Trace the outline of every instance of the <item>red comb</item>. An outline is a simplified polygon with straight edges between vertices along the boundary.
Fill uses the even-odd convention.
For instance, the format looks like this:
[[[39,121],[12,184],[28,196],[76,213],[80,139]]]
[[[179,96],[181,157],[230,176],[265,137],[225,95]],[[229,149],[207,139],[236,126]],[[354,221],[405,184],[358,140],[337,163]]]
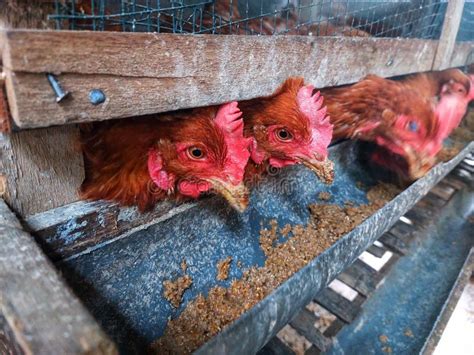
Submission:
[[[218,110],[214,121],[223,133],[227,149],[227,163],[225,167],[225,172],[235,185],[242,181],[246,165],[250,156],[249,150],[252,140],[244,137],[243,132],[244,124],[242,118],[242,113],[238,107],[238,102],[231,102],[221,106]]]
[[[312,135],[311,150],[319,154],[324,159],[328,156],[327,148],[331,141],[333,130],[333,125],[330,123],[329,116],[327,116],[327,108],[323,104],[323,98],[318,90],[313,96],[314,86],[308,85],[299,89],[297,96],[297,101],[300,111],[309,119]]]

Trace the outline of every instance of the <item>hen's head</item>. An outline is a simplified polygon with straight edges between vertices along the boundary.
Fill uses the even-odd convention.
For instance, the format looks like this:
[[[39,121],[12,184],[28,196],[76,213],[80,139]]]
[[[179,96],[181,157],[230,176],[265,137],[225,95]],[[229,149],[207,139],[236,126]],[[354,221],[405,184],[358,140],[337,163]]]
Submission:
[[[234,208],[240,211],[244,210],[248,203],[248,191],[243,183],[245,167],[250,156],[249,149],[250,140],[243,135],[243,123],[240,110],[235,102],[222,105],[219,109],[197,109],[189,116],[174,123],[176,127],[167,139],[160,139],[148,153],[148,172],[156,188],[172,194],[175,190],[183,195],[196,198],[202,193],[214,190],[224,196]]]
[[[405,178],[412,180],[423,176],[435,163],[435,155],[439,149],[435,140],[438,128],[436,117],[433,109],[430,100],[419,95],[416,91],[404,88],[393,81],[371,76],[364,80],[368,81],[363,94],[364,107],[367,111],[359,113],[367,119],[354,131],[353,136],[376,143],[377,148],[372,157],[375,162],[397,172]]]
[[[267,161],[272,166],[277,168],[300,163],[308,167],[325,180],[330,180],[332,166],[327,158],[328,154],[327,148],[332,138],[332,126],[326,113],[326,109],[323,105],[323,99],[319,92],[313,93],[314,87],[310,85],[305,85],[302,78],[289,78],[272,96],[244,103],[245,123],[246,136],[252,136],[254,140],[251,154],[251,158],[257,165]]]
[[[461,72],[459,73],[468,79],[467,83],[454,79],[444,84],[441,90],[439,100],[436,106],[436,113],[439,123],[439,128],[437,136],[437,140],[440,145],[460,123],[467,110],[467,107],[470,101],[474,100],[474,75],[467,76]]]

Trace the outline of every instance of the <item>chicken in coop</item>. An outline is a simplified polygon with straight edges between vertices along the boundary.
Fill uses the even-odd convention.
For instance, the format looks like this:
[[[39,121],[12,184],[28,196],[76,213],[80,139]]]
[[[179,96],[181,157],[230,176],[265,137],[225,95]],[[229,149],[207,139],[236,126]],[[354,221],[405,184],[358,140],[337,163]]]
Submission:
[[[342,87],[320,90],[325,99],[329,115],[334,126],[333,140],[346,138],[357,139],[374,143],[377,148],[372,155],[371,160],[378,164],[398,173],[405,179],[414,180],[424,175],[435,163],[435,156],[440,148],[435,144],[438,133],[438,128],[435,112],[429,99],[421,95],[415,90],[406,87],[403,83],[383,78],[373,75],[369,75],[358,83]]]
[[[237,210],[243,211],[248,203],[248,191],[243,182],[245,167],[250,156],[249,149],[250,139],[244,137],[242,115],[235,101],[218,107],[201,108],[153,117],[143,117],[103,123],[82,127],[81,142],[86,164],[86,178],[81,188],[82,197],[88,199],[104,199],[118,202],[123,205],[137,205],[141,211],[150,210],[158,201],[168,198],[182,199],[186,197],[195,198],[212,190],[220,194]]]
[[[467,75],[458,69],[448,69],[443,71],[437,71],[412,75],[400,81],[408,88],[414,90],[432,102],[439,123],[437,139],[434,143],[437,148],[441,149],[442,143],[460,123],[467,111],[467,107],[470,101],[474,99],[474,75]]]
[[[333,165],[328,159],[328,146],[331,141],[333,128],[326,113],[326,109],[323,105],[323,98],[319,92],[314,92],[313,85],[305,85],[303,78],[290,78],[270,96],[241,102],[239,104],[244,114],[245,128],[245,135],[254,139],[251,155],[250,171],[257,171],[256,166],[263,168],[267,166],[278,168],[295,164],[303,164],[316,173],[320,179],[326,182],[332,182],[333,176]]]
[[[217,0],[207,6],[207,13],[211,13],[215,15],[211,17],[204,17],[203,22],[203,27],[209,29],[217,26],[217,33],[230,34],[260,34],[271,35],[276,34],[299,35],[326,36],[346,36],[355,37],[355,36],[366,37],[370,35],[366,32],[352,27],[334,20],[334,17],[327,14],[316,6],[312,5],[301,6],[303,10],[294,8],[296,4],[291,4],[286,1],[282,2],[266,1],[259,3],[241,1]],[[328,20],[330,16],[333,20]]]

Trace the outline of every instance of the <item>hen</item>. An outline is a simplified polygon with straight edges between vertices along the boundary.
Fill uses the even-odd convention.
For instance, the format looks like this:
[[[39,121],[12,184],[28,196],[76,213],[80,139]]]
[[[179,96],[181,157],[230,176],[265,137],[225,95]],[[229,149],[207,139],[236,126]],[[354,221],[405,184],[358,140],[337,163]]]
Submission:
[[[240,211],[244,210],[248,203],[248,192],[243,183],[245,167],[250,156],[249,149],[250,140],[243,137],[243,123],[237,103],[233,102],[217,107],[202,108],[153,117],[146,117],[96,124],[90,129],[83,129],[81,139],[86,165],[86,179],[81,188],[82,197],[89,199],[102,199],[116,201],[123,205],[137,205],[141,211],[149,210],[160,200],[170,197],[180,198],[185,197],[196,198],[202,193],[214,190],[224,196],[234,208]]]
[[[331,120],[334,125],[334,139],[355,138],[375,143],[377,148],[372,157],[375,162],[399,173],[406,178],[416,179],[422,176],[431,168],[435,161],[434,156],[438,149],[434,143],[438,132],[435,114],[430,101],[413,90],[406,87],[403,83],[378,77],[374,75],[370,75],[357,83],[349,86],[320,90],[324,97]]]
[[[215,31],[220,34],[235,34],[244,35],[259,34],[272,35],[277,34],[296,35],[329,36],[368,37],[368,33],[350,26],[333,23],[327,19],[322,21],[303,20],[298,14],[298,10],[290,7],[284,8],[277,6],[262,5],[257,12],[251,10],[247,4],[240,6],[245,9],[244,17],[239,10],[239,1],[217,0],[206,6],[205,13],[213,15],[209,17],[203,16],[202,23],[203,28],[211,29],[216,26]],[[315,8],[315,5],[309,5],[306,9]]]
[[[326,114],[326,109],[323,105],[323,99],[319,92],[314,93],[314,86],[305,85],[303,78],[290,78],[271,96],[240,102],[240,106],[244,115],[245,126],[244,131],[245,137],[253,137],[253,145],[251,151],[251,159],[253,163],[261,167],[268,165],[277,168],[300,163],[310,168],[324,181],[331,182],[333,178],[332,163],[327,159],[328,153],[327,149],[332,137],[332,126]],[[249,169],[255,168],[250,165]]]
[[[442,71],[418,74],[412,75],[400,81],[408,88],[415,90],[421,95],[430,100],[435,110],[438,121],[438,133],[436,139],[436,144],[440,149],[444,139],[448,137],[453,130],[460,124],[462,119],[466,112],[469,102],[474,99],[474,75],[469,76],[457,69],[450,69]]]

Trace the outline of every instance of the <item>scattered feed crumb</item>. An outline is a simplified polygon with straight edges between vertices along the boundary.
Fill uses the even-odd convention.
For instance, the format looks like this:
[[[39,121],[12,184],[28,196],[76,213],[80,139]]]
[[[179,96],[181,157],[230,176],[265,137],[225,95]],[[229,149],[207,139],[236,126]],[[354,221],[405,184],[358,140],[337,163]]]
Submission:
[[[237,266],[238,268],[242,268],[242,266],[243,266],[241,261],[239,261],[241,260],[237,261]]]
[[[292,228],[292,226],[288,224],[287,224],[280,230],[280,233],[283,237],[287,237],[290,232],[291,232]]]
[[[341,237],[353,229],[398,194],[399,190],[392,185],[380,184],[369,190],[367,196],[369,204],[357,206],[351,205],[340,206],[332,204],[324,205],[310,205],[310,220],[306,226],[296,225],[291,227],[291,237],[278,244],[282,229],[287,233],[287,227],[279,228],[277,221],[270,221],[270,227],[260,230],[260,246],[266,257],[264,265],[260,267],[254,266],[244,271],[241,279],[233,280],[229,288],[218,286],[211,289],[206,297],[199,295],[195,300],[191,301],[178,317],[169,321],[164,335],[152,344],[150,350],[156,353],[190,353],[196,349],[268,295],[278,286],[337,241]]]
[[[383,348],[382,346],[382,350],[383,352],[391,354],[392,352],[392,348],[388,346],[384,346]]]
[[[164,290],[164,296],[175,308],[179,307],[182,301],[182,297],[186,289],[188,289],[192,284],[192,278],[188,275],[180,277],[174,281],[167,280],[163,282]]]
[[[459,146],[456,145],[452,147],[443,147],[443,149],[439,152],[437,156],[437,160],[440,162],[447,162],[456,156],[460,151],[461,150]]]
[[[186,273],[188,265],[187,267],[186,259],[185,261],[184,259],[181,263],[181,268],[184,274],[185,273]]]
[[[328,192],[320,192],[318,196],[319,199],[325,201],[327,201],[331,199],[331,194]]]
[[[383,343],[386,343],[388,341],[388,337],[385,335],[383,334],[379,336],[379,340]]]
[[[357,181],[356,183],[356,187],[362,190],[365,190],[366,186],[362,181]]]
[[[218,262],[217,267],[217,280],[222,281],[227,280],[232,260],[232,256],[231,258],[230,256],[225,259]]]
[[[404,335],[408,337],[414,337],[414,335],[410,328],[408,328],[404,331]]]

